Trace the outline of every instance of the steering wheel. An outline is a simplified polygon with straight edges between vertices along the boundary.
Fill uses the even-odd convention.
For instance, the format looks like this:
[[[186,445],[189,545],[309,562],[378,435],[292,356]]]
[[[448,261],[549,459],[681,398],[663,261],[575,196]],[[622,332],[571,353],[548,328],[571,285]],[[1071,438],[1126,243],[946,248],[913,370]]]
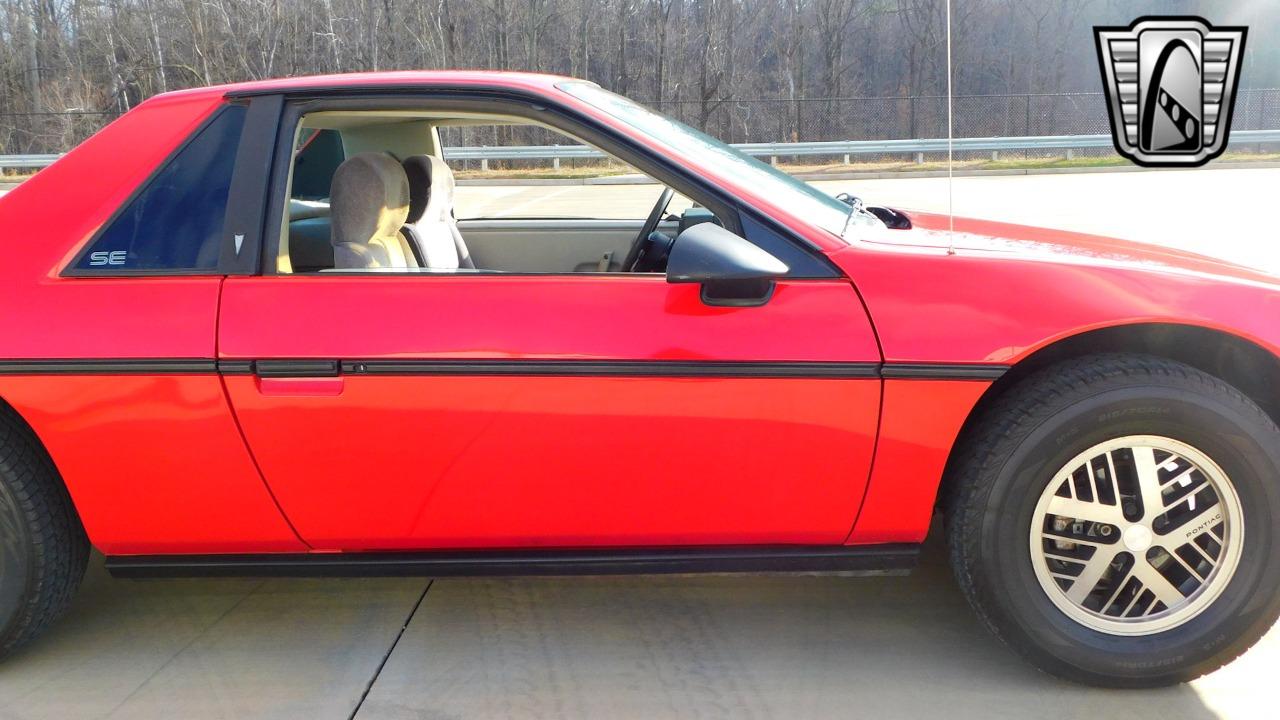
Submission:
[[[636,238],[633,242],[622,265],[622,272],[633,272],[635,266],[639,260],[642,252],[647,244],[650,234],[654,232],[661,221],[674,193],[673,189],[665,186],[663,190]]]

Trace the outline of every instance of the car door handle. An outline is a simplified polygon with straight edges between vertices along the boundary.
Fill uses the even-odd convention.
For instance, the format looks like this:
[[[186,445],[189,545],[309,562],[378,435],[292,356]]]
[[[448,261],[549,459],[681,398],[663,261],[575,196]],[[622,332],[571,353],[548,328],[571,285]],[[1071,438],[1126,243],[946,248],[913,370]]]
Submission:
[[[253,362],[254,373],[260,378],[312,378],[337,377],[340,373],[340,366],[337,360],[315,360],[303,359],[301,360],[257,360]]]
[[[344,388],[344,380],[340,373],[340,366],[337,361],[323,360],[260,360],[254,362],[254,373],[257,377],[257,384],[260,394],[275,396],[333,396],[340,395]]]

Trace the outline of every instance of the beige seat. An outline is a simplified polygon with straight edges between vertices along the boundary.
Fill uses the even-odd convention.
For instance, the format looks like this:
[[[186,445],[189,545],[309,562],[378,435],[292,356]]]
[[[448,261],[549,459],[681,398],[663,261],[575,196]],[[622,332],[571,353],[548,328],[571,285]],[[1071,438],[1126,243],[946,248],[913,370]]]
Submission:
[[[413,252],[401,231],[409,212],[409,194],[407,177],[399,162],[384,153],[360,153],[346,160],[337,168],[332,179],[330,205],[331,235],[335,269],[400,268],[418,267]]]
[[[403,167],[408,179],[410,191],[409,213],[404,231],[416,245],[426,268],[452,270],[475,267],[453,216],[454,177],[449,167],[438,157],[427,155],[417,155],[404,160]]]

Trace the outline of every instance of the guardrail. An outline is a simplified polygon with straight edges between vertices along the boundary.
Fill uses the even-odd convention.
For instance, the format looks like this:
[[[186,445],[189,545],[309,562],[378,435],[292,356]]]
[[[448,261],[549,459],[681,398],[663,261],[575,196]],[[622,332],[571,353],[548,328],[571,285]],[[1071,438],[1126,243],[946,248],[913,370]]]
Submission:
[[[802,156],[842,156],[846,164],[853,155],[877,154],[914,154],[917,162],[923,162],[923,154],[945,152],[949,146],[946,138],[932,139],[868,140],[855,141],[735,144],[736,148],[750,155],[770,158]],[[1024,150],[1067,150],[1069,158],[1072,150],[1113,147],[1111,135],[1067,135],[1063,136],[1045,136],[956,138],[950,143],[954,152],[993,152]],[[561,159],[605,158],[605,154],[591,147],[582,145],[546,145],[548,146],[458,147],[445,149],[446,158],[458,160],[480,160],[485,169],[489,160],[552,160],[558,168]],[[1230,145],[1280,143],[1280,129],[1233,131],[1230,136]],[[40,168],[52,164],[60,155],[0,155],[0,168]]]
[[[35,155],[14,155],[0,156],[0,169],[9,168],[14,168],[18,169],[27,168],[42,168],[50,165],[62,155],[56,154],[39,154]]]
[[[947,138],[921,139],[779,143],[746,143],[733,146],[749,155],[771,158],[801,156],[842,156],[847,163],[853,155],[878,154],[914,154],[917,162],[922,162],[925,153],[946,152],[948,145]],[[972,138],[955,138],[952,142],[953,152],[994,152],[1021,150],[1068,150],[1095,148],[1111,148],[1113,144],[1111,135],[1093,135],[1039,136]],[[587,146],[570,146],[463,147],[445,149],[445,156],[450,159],[487,161],[501,159],[541,159],[604,158],[604,153]],[[1280,129],[1235,131],[1230,135],[1230,144],[1280,143]]]

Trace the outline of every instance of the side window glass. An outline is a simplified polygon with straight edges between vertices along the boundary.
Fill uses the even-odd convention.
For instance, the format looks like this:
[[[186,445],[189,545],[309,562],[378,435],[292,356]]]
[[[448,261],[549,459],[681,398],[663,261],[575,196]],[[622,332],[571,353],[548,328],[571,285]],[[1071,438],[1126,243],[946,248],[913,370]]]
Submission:
[[[287,207],[275,247],[276,273],[368,272],[374,274],[403,273],[488,274],[661,273],[676,235],[691,224],[722,221],[712,212],[619,159],[594,151],[582,153],[582,141],[561,132],[512,117],[431,114],[424,110],[421,116],[395,111],[366,110],[337,113],[321,111],[301,118],[294,148]]]
[[[345,158],[344,150],[340,133],[331,129],[310,129],[303,132],[310,134],[300,139],[298,149],[295,154],[292,189],[292,197],[301,200],[322,200],[328,198],[333,174]]]
[[[663,186],[631,166],[615,159],[600,157],[553,159],[541,158],[521,159],[522,151],[544,147],[581,147],[577,140],[536,125],[502,125],[474,125],[441,127],[439,133],[444,155],[460,181],[454,195],[455,215],[459,221],[517,219],[561,219],[644,220],[663,191]],[[667,213],[677,216],[693,204],[689,199],[677,193],[668,205]],[[483,150],[493,156],[488,158],[467,157],[467,151]]]
[[[217,266],[227,202],[240,137],[246,113],[245,106],[231,105],[224,108],[185,145],[99,234],[73,267],[77,270],[104,271],[162,270],[187,271],[215,270]]]

